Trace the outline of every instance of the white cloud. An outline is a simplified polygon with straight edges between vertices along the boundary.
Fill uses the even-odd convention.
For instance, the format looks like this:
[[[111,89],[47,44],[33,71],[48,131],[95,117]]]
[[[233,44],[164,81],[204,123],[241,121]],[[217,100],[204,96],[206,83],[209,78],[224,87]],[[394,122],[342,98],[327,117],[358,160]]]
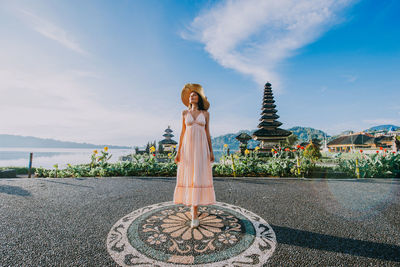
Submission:
[[[315,40],[332,25],[340,20],[336,14],[350,4],[352,0],[254,0],[228,0],[217,4],[208,10],[202,11],[192,22],[185,32],[181,33],[182,38],[199,41],[205,45],[205,50],[221,65],[252,77],[258,84],[262,85],[268,80],[274,84],[274,88],[279,88],[281,83],[275,67],[283,60],[294,55],[295,51]]]
[[[328,89],[327,86],[322,86],[320,90],[321,93],[325,93],[327,90]]]
[[[142,84],[122,75],[117,78],[107,72],[114,65],[94,66],[93,57],[71,57],[66,56],[58,57],[47,56],[42,43],[51,40],[52,44],[59,45],[81,55],[87,53],[76,40],[74,32],[61,27],[64,23],[49,20],[51,14],[39,9],[31,9],[27,6],[22,7],[17,3],[9,7],[12,18],[16,16],[24,23],[18,23],[15,28],[4,29],[18,33],[21,40],[16,39],[2,45],[0,52],[0,92],[3,101],[0,107],[1,120],[0,133],[51,138],[60,140],[101,144],[130,145],[144,145],[149,141],[163,139],[164,130],[170,125],[174,132],[174,140],[178,141],[182,123],[180,113],[184,107],[180,100],[180,91],[175,88],[163,89],[164,98],[154,94],[155,90],[148,90],[148,84]],[[229,123],[217,124],[218,119],[211,118],[211,124],[215,126],[210,128],[212,137],[231,131],[234,120],[234,115],[220,119]],[[43,38],[31,38],[26,45],[25,29],[32,30],[33,34]],[[87,50],[92,45],[89,40]]]
[[[0,68],[0,94],[3,100],[0,106],[0,114],[2,114],[2,122],[0,126],[0,133],[7,134],[25,135],[69,141],[84,142],[99,144],[132,145],[142,145],[154,139],[160,141],[168,124],[172,125],[175,136],[179,135],[176,129],[180,126],[179,115],[171,112],[169,116],[165,116],[151,112],[142,106],[121,107],[116,103],[101,104],[102,96],[97,95],[96,90],[82,80],[82,74],[97,76],[89,71],[76,70],[72,71],[48,70],[31,70],[30,73],[16,69],[7,68],[7,70]]]
[[[178,137],[177,129],[181,126],[179,110],[172,104],[165,104],[164,98],[156,102],[150,93],[142,93],[143,87],[139,86],[124,85],[124,81],[117,81],[105,73],[101,73],[101,67],[94,69],[90,57],[86,57],[77,62],[75,58],[67,59],[50,57],[43,59],[40,53],[31,53],[37,48],[41,48],[42,42],[33,39],[29,44],[29,49],[17,42],[2,46],[0,58],[4,59],[0,63],[0,92],[3,101],[0,110],[2,117],[0,128],[0,133],[58,139],[59,140],[100,144],[129,145],[145,145],[147,141],[163,139],[164,130],[170,124],[174,131],[174,135]],[[66,31],[29,11],[21,11],[20,6],[10,7],[12,16],[18,15],[23,23],[23,28],[27,25],[44,36],[73,51],[85,55],[89,55],[73,37],[73,32]],[[149,110],[162,104],[172,111],[167,114],[157,114]],[[123,95],[133,96],[132,99],[123,99]],[[121,93],[122,97],[111,97]],[[147,105],[151,100],[154,106]],[[14,55],[17,50],[18,58]],[[123,90],[130,90],[128,94]],[[22,29],[11,29],[17,31]]]
[[[352,83],[356,81],[357,79],[358,81],[358,76],[354,75],[343,75],[343,76],[346,80],[348,82]]]
[[[63,29],[62,28],[47,20],[38,16],[31,12],[26,10],[19,10],[24,15],[23,17],[29,25],[31,27],[36,31],[44,36],[48,38],[56,41],[65,47],[76,52],[84,55],[88,55],[88,52],[81,48],[78,42],[75,41],[74,38]]]

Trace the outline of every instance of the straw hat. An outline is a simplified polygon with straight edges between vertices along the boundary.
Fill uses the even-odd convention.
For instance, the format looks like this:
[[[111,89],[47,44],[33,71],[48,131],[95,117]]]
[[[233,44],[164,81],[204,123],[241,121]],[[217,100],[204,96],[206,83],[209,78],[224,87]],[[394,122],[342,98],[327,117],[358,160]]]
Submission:
[[[196,92],[199,94],[203,101],[204,107],[207,111],[210,105],[208,101],[206,95],[205,97],[204,91],[201,85],[192,83],[187,83],[182,90],[181,94],[181,98],[183,103],[185,106],[189,106],[189,99],[191,92],[195,91]]]

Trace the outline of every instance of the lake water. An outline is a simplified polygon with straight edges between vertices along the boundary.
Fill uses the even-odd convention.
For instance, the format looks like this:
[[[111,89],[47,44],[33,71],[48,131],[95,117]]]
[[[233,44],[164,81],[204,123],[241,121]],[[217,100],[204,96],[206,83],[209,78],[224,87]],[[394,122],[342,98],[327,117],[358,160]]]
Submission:
[[[89,149],[65,148],[0,148],[0,167],[6,167],[10,166],[17,167],[28,167],[29,163],[29,156],[30,152],[33,152],[33,156],[32,167],[42,167],[52,169],[54,164],[58,164],[59,168],[66,168],[68,163],[72,165],[90,163],[92,153],[94,148]],[[108,152],[113,155],[108,162],[117,162],[120,156],[124,156],[130,154],[135,153],[134,149],[109,149]],[[222,151],[214,151],[215,162],[219,162]],[[96,148],[100,152],[103,148]]]

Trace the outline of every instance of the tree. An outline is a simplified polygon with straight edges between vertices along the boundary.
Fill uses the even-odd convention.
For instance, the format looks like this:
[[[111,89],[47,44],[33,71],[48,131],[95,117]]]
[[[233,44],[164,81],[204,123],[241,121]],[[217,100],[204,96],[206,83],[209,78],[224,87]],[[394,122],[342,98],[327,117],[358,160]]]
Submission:
[[[164,148],[162,144],[160,143],[159,142],[158,151],[159,153],[163,153],[164,152]]]
[[[296,135],[292,133],[292,134],[287,137],[285,142],[285,146],[286,145],[290,147],[291,147],[295,144],[298,139],[297,135]]]
[[[315,161],[321,158],[322,156],[318,147],[311,141],[305,148],[304,152],[303,153],[304,157],[308,158],[314,161]]]

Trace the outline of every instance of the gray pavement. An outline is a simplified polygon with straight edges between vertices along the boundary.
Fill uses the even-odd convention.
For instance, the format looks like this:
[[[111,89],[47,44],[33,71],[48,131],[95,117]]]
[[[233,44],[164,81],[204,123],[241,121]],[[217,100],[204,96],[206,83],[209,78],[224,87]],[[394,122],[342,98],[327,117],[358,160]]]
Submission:
[[[271,225],[276,235],[277,247],[273,255],[264,266],[400,266],[400,180],[392,179],[383,180],[379,179],[357,180],[353,179],[329,180],[322,179],[248,178],[221,178],[213,177],[217,201],[240,206],[261,216]],[[118,220],[127,214],[141,207],[172,200],[176,179],[155,177],[113,177],[109,178],[26,178],[0,179],[0,266],[116,266],[106,247],[107,234]]]

